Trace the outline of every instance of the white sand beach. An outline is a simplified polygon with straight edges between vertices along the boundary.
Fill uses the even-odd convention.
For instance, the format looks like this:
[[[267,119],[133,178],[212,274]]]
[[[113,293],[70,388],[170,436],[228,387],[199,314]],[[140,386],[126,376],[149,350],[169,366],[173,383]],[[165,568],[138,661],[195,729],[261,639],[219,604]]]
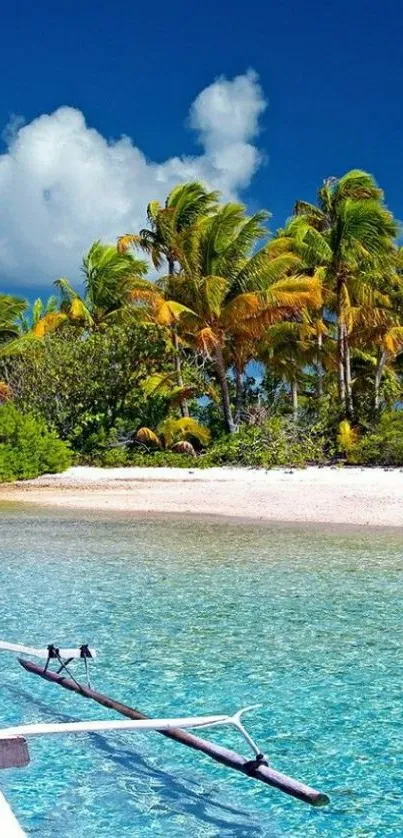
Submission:
[[[0,486],[0,500],[20,501],[57,507],[139,513],[203,515],[266,521],[343,524],[373,526],[403,526],[403,469],[311,467],[304,470],[288,469],[277,469],[270,471],[235,468],[214,468],[205,470],[169,468],[122,468],[108,469],[89,467],[74,467],[60,475],[46,475],[34,480]]]

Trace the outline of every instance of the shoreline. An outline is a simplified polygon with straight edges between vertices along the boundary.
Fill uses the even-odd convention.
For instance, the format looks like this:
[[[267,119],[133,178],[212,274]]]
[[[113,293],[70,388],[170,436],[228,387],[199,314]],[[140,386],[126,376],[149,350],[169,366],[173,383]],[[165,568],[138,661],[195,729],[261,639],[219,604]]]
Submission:
[[[324,524],[390,528],[403,527],[403,469],[393,469],[346,467],[342,468],[326,466],[303,469],[276,469],[269,471],[226,467],[201,470],[170,468],[126,468],[110,469],[90,467],[74,467],[59,475],[45,475],[34,480],[0,485],[0,501],[13,502],[73,510],[133,513],[137,516],[178,516],[188,518],[200,517],[251,522],[276,522],[288,524]]]

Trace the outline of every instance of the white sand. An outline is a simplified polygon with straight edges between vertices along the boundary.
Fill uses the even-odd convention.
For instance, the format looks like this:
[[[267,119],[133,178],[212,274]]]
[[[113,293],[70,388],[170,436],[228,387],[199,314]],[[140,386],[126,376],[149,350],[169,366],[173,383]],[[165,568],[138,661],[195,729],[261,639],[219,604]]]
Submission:
[[[44,476],[36,480],[0,487],[0,500],[23,501],[46,505],[95,510],[121,511],[139,513],[211,515],[254,520],[366,525],[371,526],[403,526],[403,469],[325,468],[310,467],[304,470],[278,469],[270,471],[234,468],[219,468],[200,470],[165,468],[125,468],[105,469],[85,467],[75,467],[60,475]]]

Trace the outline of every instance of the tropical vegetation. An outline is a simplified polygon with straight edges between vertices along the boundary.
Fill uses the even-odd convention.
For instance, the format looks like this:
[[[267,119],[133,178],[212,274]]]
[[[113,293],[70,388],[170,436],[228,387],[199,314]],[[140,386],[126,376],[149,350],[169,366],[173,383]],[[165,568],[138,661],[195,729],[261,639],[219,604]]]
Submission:
[[[399,243],[399,224],[387,207],[382,191],[369,173],[354,169],[341,177],[325,179],[314,204],[298,199],[286,225],[272,235],[268,228],[269,213],[262,210],[249,215],[242,204],[222,202],[219,194],[196,182],[177,185],[162,204],[152,200],[146,209],[145,229],[123,232],[115,243],[94,242],[82,260],[82,282],[75,284],[68,278],[55,278],[53,295],[46,300],[36,299],[32,304],[11,294],[0,293],[0,416],[13,430],[0,442],[2,463],[11,445],[19,445],[16,427],[39,422],[40,433],[65,446],[51,462],[40,456],[37,465],[0,469],[2,479],[60,466],[72,457],[76,462],[204,465],[230,463],[265,467],[329,462],[403,464],[403,258]]]

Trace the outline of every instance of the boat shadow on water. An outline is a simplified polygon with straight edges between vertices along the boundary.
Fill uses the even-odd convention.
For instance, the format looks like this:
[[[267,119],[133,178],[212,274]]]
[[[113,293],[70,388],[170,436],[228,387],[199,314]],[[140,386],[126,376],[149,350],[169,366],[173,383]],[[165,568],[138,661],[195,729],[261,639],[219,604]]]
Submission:
[[[184,815],[217,829],[217,835],[229,838],[278,838],[279,832],[266,821],[263,825],[261,815],[256,815],[219,800],[214,790],[186,776],[178,777],[152,764],[137,751],[122,746],[122,742],[115,745],[109,737],[98,733],[87,733],[92,748],[101,754],[103,759],[113,763],[121,770],[122,775],[129,773],[129,778],[124,780],[124,792],[133,799],[136,791],[136,782],[147,783],[158,797],[158,802],[164,819]],[[40,710],[42,718],[50,718],[54,721],[67,722],[76,720],[72,717],[56,711],[47,704],[26,691],[13,685],[3,685],[8,692],[20,701]],[[48,812],[45,816],[48,836],[53,834]],[[55,823],[55,833],[61,834],[59,826]],[[63,811],[63,803],[59,800],[59,808]],[[35,829],[29,834],[36,834]]]

